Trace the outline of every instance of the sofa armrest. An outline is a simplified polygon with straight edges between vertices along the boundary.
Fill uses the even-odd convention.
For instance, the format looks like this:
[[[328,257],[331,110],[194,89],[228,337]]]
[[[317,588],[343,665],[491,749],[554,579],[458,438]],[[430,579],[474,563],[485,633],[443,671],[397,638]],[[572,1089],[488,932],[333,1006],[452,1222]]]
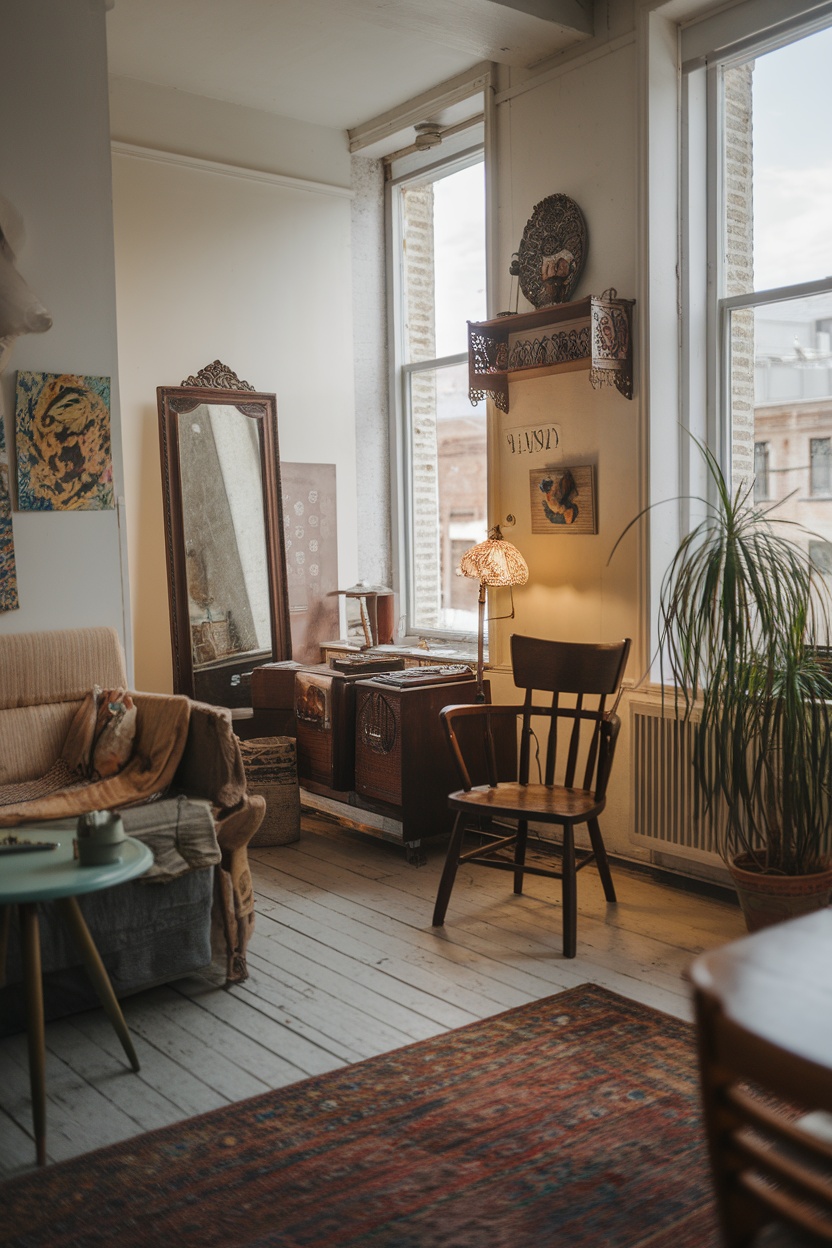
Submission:
[[[206,798],[221,810],[233,810],[244,800],[247,790],[245,773],[238,739],[233,733],[231,713],[228,709],[192,701],[190,707],[189,729],[184,751],[174,778],[175,787],[191,796]]]
[[[220,864],[221,853],[217,838],[214,810],[207,801],[180,796],[128,808],[122,812],[122,821],[127,834],[140,840],[152,850],[154,861],[148,871],[138,879],[138,884],[155,884],[166,883],[191,870]]]
[[[259,795],[246,795],[234,810],[217,813],[217,836],[221,853],[221,862],[215,873],[215,895],[217,902],[214,913],[214,942],[216,951],[225,955],[227,967],[226,972],[228,983],[239,982],[247,979],[246,950],[255,922],[253,887],[248,857],[248,845],[264,818],[266,807],[265,799]]]
[[[215,874],[215,945],[226,957],[228,982],[241,982],[247,978],[246,950],[254,925],[254,896],[248,857],[248,845],[265,816],[265,800],[258,795],[249,794],[239,741],[233,731],[231,711],[192,700],[187,743],[174,779],[174,786],[189,796],[205,798],[213,804],[221,859]]]

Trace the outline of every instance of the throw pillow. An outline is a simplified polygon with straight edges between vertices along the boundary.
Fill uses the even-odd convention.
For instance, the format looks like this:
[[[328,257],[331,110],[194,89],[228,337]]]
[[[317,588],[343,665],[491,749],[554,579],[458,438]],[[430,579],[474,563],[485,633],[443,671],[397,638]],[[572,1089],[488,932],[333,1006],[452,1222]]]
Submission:
[[[85,697],[74,717],[61,756],[71,769],[88,780],[103,779],[114,775],[124,767],[131,757],[135,740],[137,720],[137,709],[129,693],[122,689],[103,690],[96,686]]]

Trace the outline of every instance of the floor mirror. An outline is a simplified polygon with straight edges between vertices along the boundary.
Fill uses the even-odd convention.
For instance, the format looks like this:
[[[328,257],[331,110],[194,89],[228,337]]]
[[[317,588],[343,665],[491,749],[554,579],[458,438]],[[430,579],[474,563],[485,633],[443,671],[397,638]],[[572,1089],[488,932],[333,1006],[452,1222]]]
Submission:
[[[251,705],[250,674],[258,664],[292,658],[283,528],[275,395],[257,392],[218,360],[178,386],[157,388],[173,665],[174,691],[205,702],[233,708]]]

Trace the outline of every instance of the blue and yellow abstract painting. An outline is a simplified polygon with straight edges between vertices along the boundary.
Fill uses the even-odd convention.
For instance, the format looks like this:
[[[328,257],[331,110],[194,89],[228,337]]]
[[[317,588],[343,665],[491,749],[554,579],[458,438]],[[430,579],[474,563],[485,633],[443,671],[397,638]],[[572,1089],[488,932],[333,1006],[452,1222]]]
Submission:
[[[9,468],[5,437],[5,421],[0,411],[0,611],[16,610],[19,606],[13,536],[11,502],[9,490]]]
[[[19,510],[101,510],[114,508],[114,498],[110,427],[110,377],[52,374],[20,371],[17,376],[16,409],[16,442]]]

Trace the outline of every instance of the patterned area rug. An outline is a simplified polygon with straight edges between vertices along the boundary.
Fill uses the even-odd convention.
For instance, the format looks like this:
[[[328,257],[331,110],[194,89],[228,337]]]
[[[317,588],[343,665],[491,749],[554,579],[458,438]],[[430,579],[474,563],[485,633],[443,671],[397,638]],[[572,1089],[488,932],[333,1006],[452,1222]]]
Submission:
[[[388,1248],[716,1248],[717,1240],[700,1118],[692,1029],[686,1024],[589,984],[458,1030],[177,1124],[8,1182],[0,1187],[0,1243],[22,1247],[189,1245]]]

